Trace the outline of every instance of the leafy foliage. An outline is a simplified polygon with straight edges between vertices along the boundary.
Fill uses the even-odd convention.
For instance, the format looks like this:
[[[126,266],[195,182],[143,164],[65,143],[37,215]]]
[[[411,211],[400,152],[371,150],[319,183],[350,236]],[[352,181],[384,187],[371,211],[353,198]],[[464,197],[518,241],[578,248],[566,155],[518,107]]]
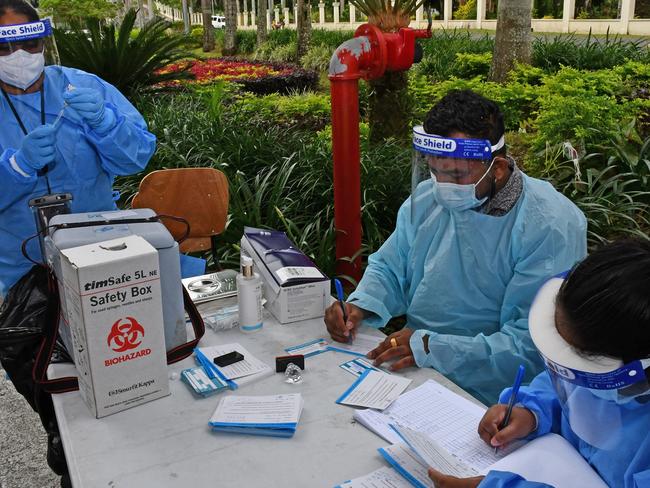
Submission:
[[[188,53],[180,48],[184,41],[182,36],[167,33],[168,23],[159,19],[148,22],[132,39],[130,35],[133,29],[137,14],[135,10],[129,10],[118,30],[113,24],[107,25],[91,19],[86,22],[87,33],[80,28],[69,31],[60,30],[56,32],[57,44],[62,64],[66,66],[77,68],[97,75],[115,86],[128,97],[138,88],[150,87],[173,80],[185,78],[189,76],[186,72],[162,73],[158,70],[169,64],[187,57]]]
[[[108,0],[41,0],[39,6],[40,10],[47,15],[51,15],[57,20],[63,20],[70,21],[87,18],[102,19],[106,19],[114,17],[117,11],[117,4]]]

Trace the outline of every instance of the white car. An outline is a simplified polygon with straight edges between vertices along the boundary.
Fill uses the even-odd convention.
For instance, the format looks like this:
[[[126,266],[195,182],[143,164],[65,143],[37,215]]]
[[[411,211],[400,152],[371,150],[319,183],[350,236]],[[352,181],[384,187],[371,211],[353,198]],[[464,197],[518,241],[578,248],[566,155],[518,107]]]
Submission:
[[[225,28],[225,17],[223,16],[213,15],[212,18],[212,26],[216,29],[221,29]]]

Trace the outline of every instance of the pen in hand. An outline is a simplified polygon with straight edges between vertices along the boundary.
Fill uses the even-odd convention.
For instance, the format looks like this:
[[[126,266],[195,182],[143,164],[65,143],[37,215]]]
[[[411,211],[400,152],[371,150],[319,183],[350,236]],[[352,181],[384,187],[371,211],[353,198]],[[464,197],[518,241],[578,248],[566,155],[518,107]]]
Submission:
[[[348,318],[345,305],[344,298],[343,288],[341,283],[338,279],[334,279],[334,282],[338,300],[342,310],[343,318],[344,325],[347,327]],[[348,337],[348,343],[352,342],[352,336],[350,331],[350,335]]]
[[[523,365],[520,365],[518,369],[516,377],[512,389],[505,416],[503,420],[498,427],[498,431],[504,429],[509,423],[513,408],[515,404],[518,393],[525,373],[525,369]],[[494,449],[495,455],[497,452],[499,447],[495,447]]]

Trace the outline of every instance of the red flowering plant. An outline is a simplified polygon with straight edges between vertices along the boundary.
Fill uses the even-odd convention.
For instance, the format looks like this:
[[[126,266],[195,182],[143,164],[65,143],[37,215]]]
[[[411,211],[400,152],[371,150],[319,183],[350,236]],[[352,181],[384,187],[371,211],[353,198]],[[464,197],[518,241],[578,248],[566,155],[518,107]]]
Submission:
[[[172,86],[187,83],[204,85],[222,81],[236,82],[242,86],[244,90],[259,94],[264,94],[276,92],[286,92],[298,89],[312,88],[317,84],[318,76],[316,72],[300,68],[294,65],[288,64],[246,60],[235,58],[214,58],[205,60],[189,61],[184,61],[166,66],[158,73],[167,73],[180,72],[188,68],[194,79],[189,82],[175,81],[166,86]]]

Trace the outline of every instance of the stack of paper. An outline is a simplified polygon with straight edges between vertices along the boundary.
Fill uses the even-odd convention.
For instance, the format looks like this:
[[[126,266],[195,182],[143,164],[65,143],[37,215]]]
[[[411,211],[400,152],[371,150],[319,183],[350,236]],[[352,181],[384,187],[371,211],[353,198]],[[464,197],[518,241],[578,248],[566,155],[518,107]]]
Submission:
[[[273,374],[273,369],[268,365],[254,356],[241,345],[238,343],[233,343],[215,346],[198,348],[194,350],[197,362],[202,366],[210,378],[217,378],[225,382],[233,390],[242,385]],[[236,351],[245,356],[243,360],[224,367],[220,367],[213,363],[214,358],[234,351]]]
[[[394,470],[388,467],[383,467],[364,476],[340,484],[337,488],[410,488],[411,484]]]
[[[212,430],[216,431],[278,437],[292,437],[296,431],[297,425],[303,409],[303,400],[300,393],[265,396],[230,396],[222,399],[209,422]]]
[[[181,373],[181,380],[190,386],[193,392],[202,397],[207,397],[218,392],[225,391],[228,387],[226,382],[218,378],[209,378],[203,368],[199,366],[199,367],[185,369]]]
[[[398,376],[389,374],[379,371],[368,369],[336,400],[336,403],[355,406],[359,406],[382,410],[391,405],[408,386],[412,380]]]

